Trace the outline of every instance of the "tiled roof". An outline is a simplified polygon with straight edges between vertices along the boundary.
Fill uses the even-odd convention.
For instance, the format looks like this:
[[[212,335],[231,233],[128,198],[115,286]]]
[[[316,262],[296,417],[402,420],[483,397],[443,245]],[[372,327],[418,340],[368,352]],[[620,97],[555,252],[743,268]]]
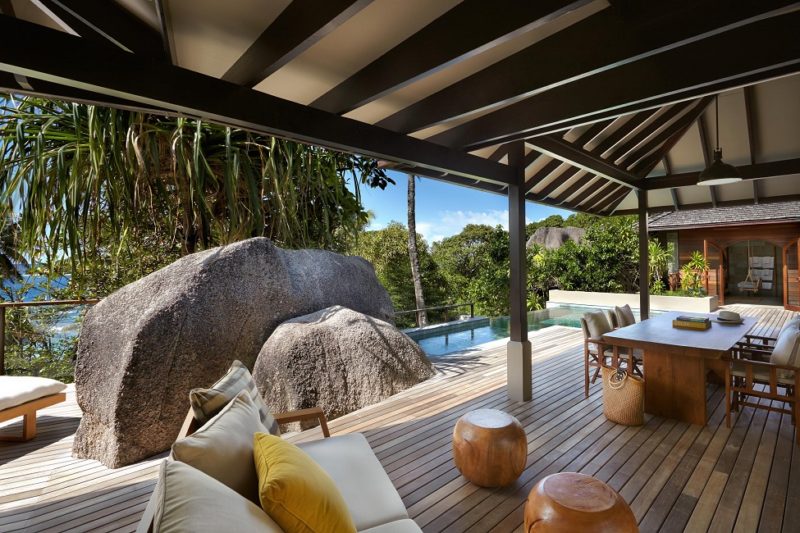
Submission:
[[[800,221],[800,201],[767,203],[700,209],[682,210],[652,215],[649,219],[649,229],[655,231],[680,228],[702,226],[737,225],[755,222],[778,221]]]

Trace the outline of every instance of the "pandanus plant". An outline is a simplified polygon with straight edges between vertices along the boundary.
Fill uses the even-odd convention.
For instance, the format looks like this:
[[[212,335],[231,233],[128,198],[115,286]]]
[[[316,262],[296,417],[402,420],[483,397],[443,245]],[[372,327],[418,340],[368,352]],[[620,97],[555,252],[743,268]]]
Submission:
[[[0,216],[13,218],[19,226],[20,247],[31,255],[42,251],[51,257],[68,257],[80,263],[88,250],[112,254],[129,239],[143,240],[142,232],[158,233],[180,244],[184,253],[253,236],[267,236],[285,247],[334,247],[341,233],[352,233],[367,222],[367,214],[360,204],[359,184],[382,187],[391,181],[375,161],[189,118],[165,116],[36,98],[0,95]]]

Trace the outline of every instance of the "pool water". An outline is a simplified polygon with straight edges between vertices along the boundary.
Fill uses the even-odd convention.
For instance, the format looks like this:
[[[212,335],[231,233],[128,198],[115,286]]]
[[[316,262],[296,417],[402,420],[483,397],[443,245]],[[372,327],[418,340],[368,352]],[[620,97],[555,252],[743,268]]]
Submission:
[[[428,355],[433,356],[443,355],[468,349],[474,346],[492,341],[509,337],[509,317],[497,317],[488,319],[490,323],[465,324],[463,329],[453,330],[449,328],[447,332],[438,331],[418,332],[412,332],[408,335],[415,340]],[[598,308],[579,306],[561,306],[528,313],[528,331],[534,331],[556,325],[580,328],[580,319],[584,313],[598,310]]]

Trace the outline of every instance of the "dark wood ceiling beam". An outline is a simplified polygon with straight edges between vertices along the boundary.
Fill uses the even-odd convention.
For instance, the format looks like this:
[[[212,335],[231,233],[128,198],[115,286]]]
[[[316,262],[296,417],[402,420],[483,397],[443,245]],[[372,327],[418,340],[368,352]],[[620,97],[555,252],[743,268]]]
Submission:
[[[60,25],[66,24],[72,31],[84,38],[95,41],[103,45],[112,45],[144,57],[165,59],[165,51],[161,34],[113,1],[105,0],[38,0],[39,5],[45,7],[41,11]]]
[[[553,200],[559,204],[567,202],[569,198],[579,191],[596,177],[592,174],[587,173],[579,178]]]
[[[631,16],[623,15],[612,9],[606,9],[567,28],[380,121],[378,125],[406,133],[420,130],[456,118],[464,117],[477,110],[486,111],[508,105],[533,95],[547,88],[552,88],[617,67],[697,38],[789,4],[785,1],[758,3],[737,2],[727,4],[723,10],[719,8],[718,2],[705,0],[671,5],[668,10],[658,2],[641,2],[643,10]],[[501,78],[505,83],[496,83]]]
[[[601,179],[600,183],[596,183],[593,187],[586,189],[573,199],[563,204],[566,207],[577,208],[583,206],[584,209],[590,209],[595,202],[610,193],[617,188],[619,184],[600,177]]]
[[[618,205],[630,194],[631,190],[621,189],[619,191],[609,196],[606,201],[604,201],[602,206],[598,206],[597,214],[602,214],[606,215],[613,214]]]
[[[591,212],[596,211],[599,205],[603,203],[609,196],[619,192],[621,187],[630,191],[630,189],[622,185],[613,182],[609,182],[602,187],[596,190],[595,193],[583,202],[582,206],[587,210]]]
[[[750,157],[750,164],[754,165],[756,161],[757,145],[755,128],[756,128],[754,104],[754,90],[752,86],[743,88],[745,108],[745,114],[748,137],[748,145]],[[752,180],[753,198],[754,204],[758,204],[760,199],[759,184],[758,180]]]
[[[775,203],[796,201],[800,201],[800,194],[789,194],[770,198],[768,202],[764,201],[763,203]],[[743,200],[727,200],[718,202],[718,207],[738,206],[751,204],[751,199],[745,199]],[[683,206],[684,210],[705,209],[712,207],[709,201],[704,203],[684,204]],[[649,207],[648,212],[652,214],[669,211],[673,208],[670,206]],[[618,215],[629,215],[636,214],[637,209],[627,209],[613,214]],[[738,221],[730,224],[731,225],[741,224]]]
[[[15,16],[13,5],[11,0],[0,0],[0,14],[3,14],[11,16]]]
[[[172,116],[176,114],[160,108],[145,105],[137,102],[95,93],[72,87],[65,86],[29,77],[0,71],[0,92],[34,96],[57,100],[81,103],[89,105],[101,106],[166,116]]]
[[[177,61],[175,45],[171,29],[170,15],[166,4],[166,0],[156,0],[154,2],[159,23],[159,32],[161,37],[162,45],[164,52],[164,57],[168,59],[170,63],[175,64]]]
[[[583,132],[573,143],[576,146],[582,148],[599,134],[609,125],[611,121],[603,121],[592,125]],[[564,182],[576,174],[581,169],[573,167],[564,171],[558,178],[547,185],[543,190],[536,193],[535,197],[546,197]],[[561,164],[561,160],[558,165],[551,168],[547,166],[541,169],[527,181],[527,191],[531,191],[534,187],[540,183]],[[563,140],[563,136],[558,138]]]
[[[615,162],[624,156],[625,157],[624,166],[628,166],[636,160],[630,155],[625,155],[650,138],[661,128],[667,123],[687,109],[692,103],[690,100],[683,102],[679,102],[669,107],[648,124],[640,129],[634,134],[626,138],[613,149],[606,159],[610,161]]]
[[[583,124],[698,97],[800,71],[800,42],[795,33],[800,24],[800,12],[794,12],[772,17],[739,27],[582,79],[543,92],[430,137],[431,142],[472,150],[486,146],[528,137],[572,125],[573,120]],[[758,41],[758,47],[751,46]]]
[[[665,160],[666,154],[704,112],[713,98],[709,96],[700,99],[683,115],[628,156],[626,165],[634,174],[643,175],[643,169],[648,173],[657,165],[659,160]],[[659,146],[661,149],[653,153]]]
[[[250,87],[255,86],[326,36],[368,5],[373,0],[326,0],[322,2],[315,0],[293,0],[221,78],[227,81]]]
[[[413,35],[312,102],[313,107],[334,113],[343,114],[457,62],[462,61],[510,40],[565,13],[587,4],[589,0],[542,0],[535,2],[521,2],[517,0],[464,0]]]
[[[675,188],[671,188],[670,191],[671,198],[675,211],[679,211],[680,209],[680,202],[678,190]]]
[[[541,152],[569,163],[622,184],[637,188],[639,187],[640,178],[584,149],[552,136],[531,138],[528,142]]]
[[[552,180],[537,193],[534,194],[538,197],[545,198],[550,196],[553,192],[566,183],[582,170],[577,167],[571,166],[565,170]]]
[[[138,57],[113,47],[101,47],[87,40],[11,17],[0,15],[0,66],[7,72],[32,76],[45,81],[160,108],[185,115],[202,117],[207,120],[264,134],[288,138],[337,150],[357,153],[378,159],[414,164],[434,170],[487,181],[510,183],[515,177],[515,171],[506,165],[322,111],[168,64]]]
[[[599,143],[592,151],[600,156],[619,143],[623,138],[627,137],[630,133],[643,124],[654,114],[659,110],[657,109],[650,109],[638,113],[630,117],[622,124]]]
[[[800,158],[779,161],[758,163],[753,165],[736,166],[743,180],[752,180],[784,176],[796,174],[800,174]],[[696,185],[699,178],[700,171],[698,171],[644,179],[643,188],[647,190],[655,190]]]
[[[559,159],[554,158],[548,162],[530,178],[526,182],[525,187],[526,193],[529,192],[562,165],[565,163]],[[541,196],[543,195],[537,194],[535,196]],[[540,157],[549,157],[543,155]],[[539,153],[535,151],[533,153]]]

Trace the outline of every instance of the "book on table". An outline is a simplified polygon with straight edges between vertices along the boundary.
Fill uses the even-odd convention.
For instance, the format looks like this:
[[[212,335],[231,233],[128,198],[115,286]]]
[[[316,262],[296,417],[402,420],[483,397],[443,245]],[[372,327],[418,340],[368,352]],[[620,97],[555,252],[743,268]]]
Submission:
[[[673,327],[678,328],[688,329],[705,330],[711,328],[711,322],[707,317],[687,316],[678,316],[673,321]]]

